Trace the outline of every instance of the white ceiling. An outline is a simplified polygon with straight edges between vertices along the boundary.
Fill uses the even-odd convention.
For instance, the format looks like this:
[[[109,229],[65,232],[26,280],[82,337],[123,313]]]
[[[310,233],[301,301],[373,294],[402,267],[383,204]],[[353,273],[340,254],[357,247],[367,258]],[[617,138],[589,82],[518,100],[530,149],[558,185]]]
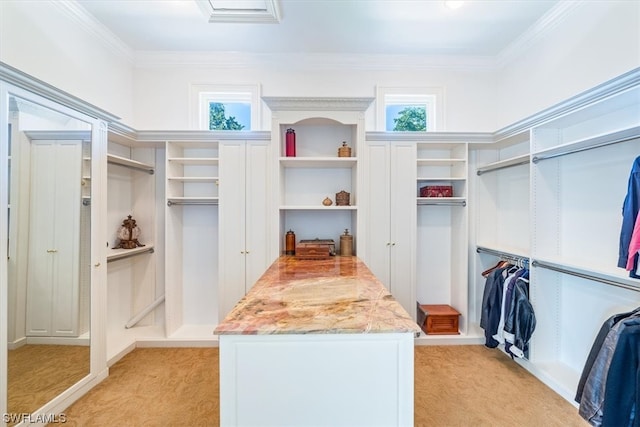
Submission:
[[[463,7],[455,10],[446,9],[443,1],[433,0],[279,0],[280,23],[209,23],[194,0],[75,0],[88,12],[133,51],[203,51],[272,54],[301,53],[332,54],[371,54],[496,56],[533,27],[541,18],[551,15],[564,1],[552,0],[476,0],[466,1]]]

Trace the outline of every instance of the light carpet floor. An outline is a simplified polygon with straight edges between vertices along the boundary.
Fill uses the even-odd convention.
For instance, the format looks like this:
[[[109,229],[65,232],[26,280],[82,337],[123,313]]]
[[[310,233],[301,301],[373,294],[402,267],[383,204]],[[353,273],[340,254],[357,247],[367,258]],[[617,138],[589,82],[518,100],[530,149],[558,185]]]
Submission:
[[[416,346],[415,351],[415,407],[414,420],[416,426],[489,426],[493,427],[588,426],[577,414],[577,409],[499,351],[481,346]],[[111,368],[109,377],[65,411],[68,426],[219,426],[218,348],[139,348],[128,354]]]

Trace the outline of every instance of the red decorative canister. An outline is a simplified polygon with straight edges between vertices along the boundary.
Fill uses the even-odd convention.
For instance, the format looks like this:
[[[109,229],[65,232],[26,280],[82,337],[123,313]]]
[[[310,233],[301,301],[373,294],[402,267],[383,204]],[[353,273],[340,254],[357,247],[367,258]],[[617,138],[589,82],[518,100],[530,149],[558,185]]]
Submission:
[[[294,129],[289,128],[286,132],[286,146],[285,148],[287,157],[295,157],[296,155],[296,137]]]

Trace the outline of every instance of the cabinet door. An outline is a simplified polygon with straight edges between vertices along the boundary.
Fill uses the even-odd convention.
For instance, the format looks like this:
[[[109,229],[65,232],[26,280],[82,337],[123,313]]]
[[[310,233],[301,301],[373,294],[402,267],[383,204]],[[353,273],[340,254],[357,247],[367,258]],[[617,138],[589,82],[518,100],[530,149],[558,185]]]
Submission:
[[[390,177],[389,144],[385,142],[368,142],[366,152],[367,175],[365,181],[368,203],[363,214],[366,218],[367,236],[367,244],[364,250],[364,261],[375,276],[391,291],[390,268],[389,254],[391,245],[390,192]]]
[[[269,258],[268,250],[269,244],[274,237],[270,233],[270,209],[269,205],[271,200],[269,189],[270,185],[269,181],[270,173],[268,166],[270,157],[268,142],[258,141],[254,142],[248,141],[246,147],[246,158],[245,187],[246,191],[245,206],[245,244],[246,260],[245,293],[249,291],[254,284],[274,260]]]
[[[389,208],[391,237],[390,264],[391,293],[413,318],[416,314],[415,256],[416,240],[416,198],[417,194],[416,181],[416,168],[412,167],[416,160],[416,146],[412,143],[390,143],[390,204]]]
[[[245,154],[246,150],[244,141],[230,141],[220,144],[219,187],[219,195],[220,199],[219,210],[219,294],[220,298],[219,307],[219,315],[221,319],[226,316],[245,293],[245,245],[246,234],[245,223],[245,190],[246,186],[245,169]]]
[[[78,336],[79,284],[79,247],[81,159],[81,146],[79,141],[62,142],[56,141],[39,141],[32,144],[31,153],[31,184],[28,269],[27,300],[27,311],[26,315],[27,335],[34,336]]]

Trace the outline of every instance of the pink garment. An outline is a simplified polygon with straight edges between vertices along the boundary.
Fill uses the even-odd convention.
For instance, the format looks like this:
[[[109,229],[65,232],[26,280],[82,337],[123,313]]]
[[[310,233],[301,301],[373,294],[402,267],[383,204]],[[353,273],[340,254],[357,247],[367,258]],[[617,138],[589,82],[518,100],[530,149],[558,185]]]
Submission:
[[[634,266],[634,260],[635,256],[640,250],[640,212],[636,219],[635,224],[629,246],[628,259],[627,258],[626,270],[629,271],[633,270]]]

